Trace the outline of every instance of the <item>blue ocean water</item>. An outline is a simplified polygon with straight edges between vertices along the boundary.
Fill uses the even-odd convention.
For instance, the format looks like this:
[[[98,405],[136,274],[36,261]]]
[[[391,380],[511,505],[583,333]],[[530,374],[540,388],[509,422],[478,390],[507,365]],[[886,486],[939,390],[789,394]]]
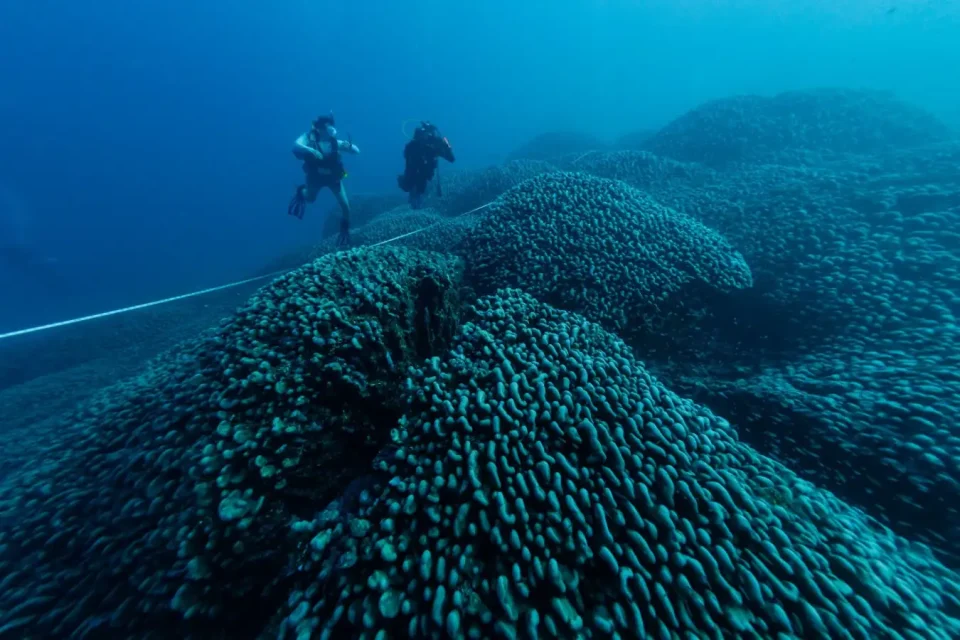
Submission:
[[[32,273],[4,266],[3,285],[20,302],[2,305],[0,328],[7,330],[140,302],[238,278],[321,230],[319,214],[297,225],[282,216],[287,194],[299,177],[288,147],[316,115],[333,110],[364,152],[350,163],[349,190],[359,193],[392,189],[402,164],[403,121],[432,118],[455,143],[462,167],[481,167],[500,160],[523,141],[543,131],[576,130],[607,137],[658,126],[709,98],[820,86],[848,86],[889,89],[944,116],[957,120],[955,22],[947,3],[667,2],[488,3],[467,9],[440,2],[382,3],[374,8],[305,1],[266,10],[257,2],[237,2],[228,10],[213,2],[102,2],[93,7],[49,0],[37,3],[14,0],[0,6],[0,127],[0,183],[22,203],[22,215],[4,197],[0,231],[8,243],[10,216],[25,215],[31,248],[59,260],[62,286],[38,285]]]
[[[0,631],[0,638],[649,637],[960,638],[960,232],[960,9],[951,1],[678,0],[553,2],[255,3],[10,0],[0,5]],[[344,189],[351,202],[349,245],[338,245],[339,206],[325,187],[299,220],[286,210],[298,184],[312,184],[292,150],[299,135],[326,154],[310,123],[331,112],[344,142]],[[398,184],[413,131],[429,119],[454,150],[415,207]]]

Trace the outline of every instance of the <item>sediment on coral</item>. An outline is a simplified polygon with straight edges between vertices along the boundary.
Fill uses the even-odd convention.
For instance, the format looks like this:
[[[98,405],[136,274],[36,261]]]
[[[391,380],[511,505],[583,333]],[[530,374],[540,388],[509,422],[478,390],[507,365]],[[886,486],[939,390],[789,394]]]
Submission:
[[[0,571],[5,576],[0,601],[0,629],[40,637],[253,637],[283,599],[293,546],[291,520],[312,516],[367,468],[389,438],[403,409],[400,389],[407,367],[444,350],[458,323],[460,265],[455,257],[397,249],[346,252],[326,257],[281,278],[263,289],[213,335],[182,347],[141,376],[117,386],[74,415],[53,436],[34,464],[8,477],[0,493]]]
[[[672,393],[646,371],[627,344],[580,316],[551,308],[518,291],[506,290],[478,301],[449,349],[417,369],[405,385],[410,402],[396,449],[376,463],[389,479],[365,491],[356,512],[345,518],[319,518],[313,525],[300,576],[278,625],[278,637],[612,637],[658,637],[951,638],[960,632],[960,581],[921,548],[915,548],[738,441],[735,430],[711,412]]]

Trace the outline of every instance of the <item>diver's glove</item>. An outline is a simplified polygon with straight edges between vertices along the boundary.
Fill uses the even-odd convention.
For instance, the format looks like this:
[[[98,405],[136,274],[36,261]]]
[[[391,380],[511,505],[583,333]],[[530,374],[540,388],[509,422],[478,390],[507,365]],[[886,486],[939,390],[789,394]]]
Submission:
[[[296,191],[288,206],[288,214],[301,219],[303,218],[305,212],[306,200],[304,195],[305,185],[297,187]]]
[[[337,242],[337,246],[342,247],[348,247],[350,243],[349,230],[350,226],[348,218],[342,216],[340,223],[340,230]]]

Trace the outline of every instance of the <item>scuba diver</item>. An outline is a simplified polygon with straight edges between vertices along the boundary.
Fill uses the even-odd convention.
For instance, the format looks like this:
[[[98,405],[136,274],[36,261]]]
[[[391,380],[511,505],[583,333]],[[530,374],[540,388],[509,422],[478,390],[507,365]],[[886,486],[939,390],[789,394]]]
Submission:
[[[328,187],[337,199],[342,212],[338,245],[345,245],[349,242],[350,206],[342,180],[347,174],[344,167],[341,154],[345,152],[360,154],[360,149],[350,141],[338,140],[334,118],[331,114],[316,119],[312,124],[310,131],[299,136],[294,144],[293,153],[298,159],[302,160],[306,183],[297,187],[288,207],[288,214],[302,219],[307,204],[315,201],[320,190]]]
[[[404,147],[405,168],[404,173],[398,177],[398,186],[405,192],[409,193],[409,202],[411,207],[419,210],[422,206],[427,183],[432,179],[438,166],[438,158],[443,158],[452,164],[455,160],[452,148],[447,138],[443,137],[436,126],[424,120],[416,130],[412,140]],[[442,194],[438,178],[437,187],[438,196]]]

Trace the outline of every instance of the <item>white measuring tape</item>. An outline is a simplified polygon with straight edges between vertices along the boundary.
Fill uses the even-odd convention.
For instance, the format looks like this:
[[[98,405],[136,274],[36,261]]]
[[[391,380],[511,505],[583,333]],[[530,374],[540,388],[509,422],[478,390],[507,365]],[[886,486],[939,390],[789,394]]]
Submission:
[[[0,334],[0,340],[56,328],[75,324],[147,308],[235,287],[291,271],[292,270],[283,270],[223,285],[150,302],[73,319]]]
[[[159,300],[63,321],[0,334],[1,340],[99,319],[156,306],[232,288],[294,271],[297,267],[292,269],[281,270],[231,283]],[[417,234],[456,218],[485,209],[493,205],[497,200],[488,203],[462,213],[426,226],[420,229],[410,232],[370,245],[365,245],[358,248],[371,248],[383,245]]]
[[[574,166],[580,161],[584,158],[590,155],[599,152],[596,150],[590,150],[583,153],[577,157],[572,161],[571,166]]]
[[[451,220],[488,208],[497,202],[497,199],[488,203],[449,218],[441,220],[420,229],[410,232],[370,245],[365,245],[366,247],[371,248],[379,246],[426,231],[441,224],[443,224]]]

